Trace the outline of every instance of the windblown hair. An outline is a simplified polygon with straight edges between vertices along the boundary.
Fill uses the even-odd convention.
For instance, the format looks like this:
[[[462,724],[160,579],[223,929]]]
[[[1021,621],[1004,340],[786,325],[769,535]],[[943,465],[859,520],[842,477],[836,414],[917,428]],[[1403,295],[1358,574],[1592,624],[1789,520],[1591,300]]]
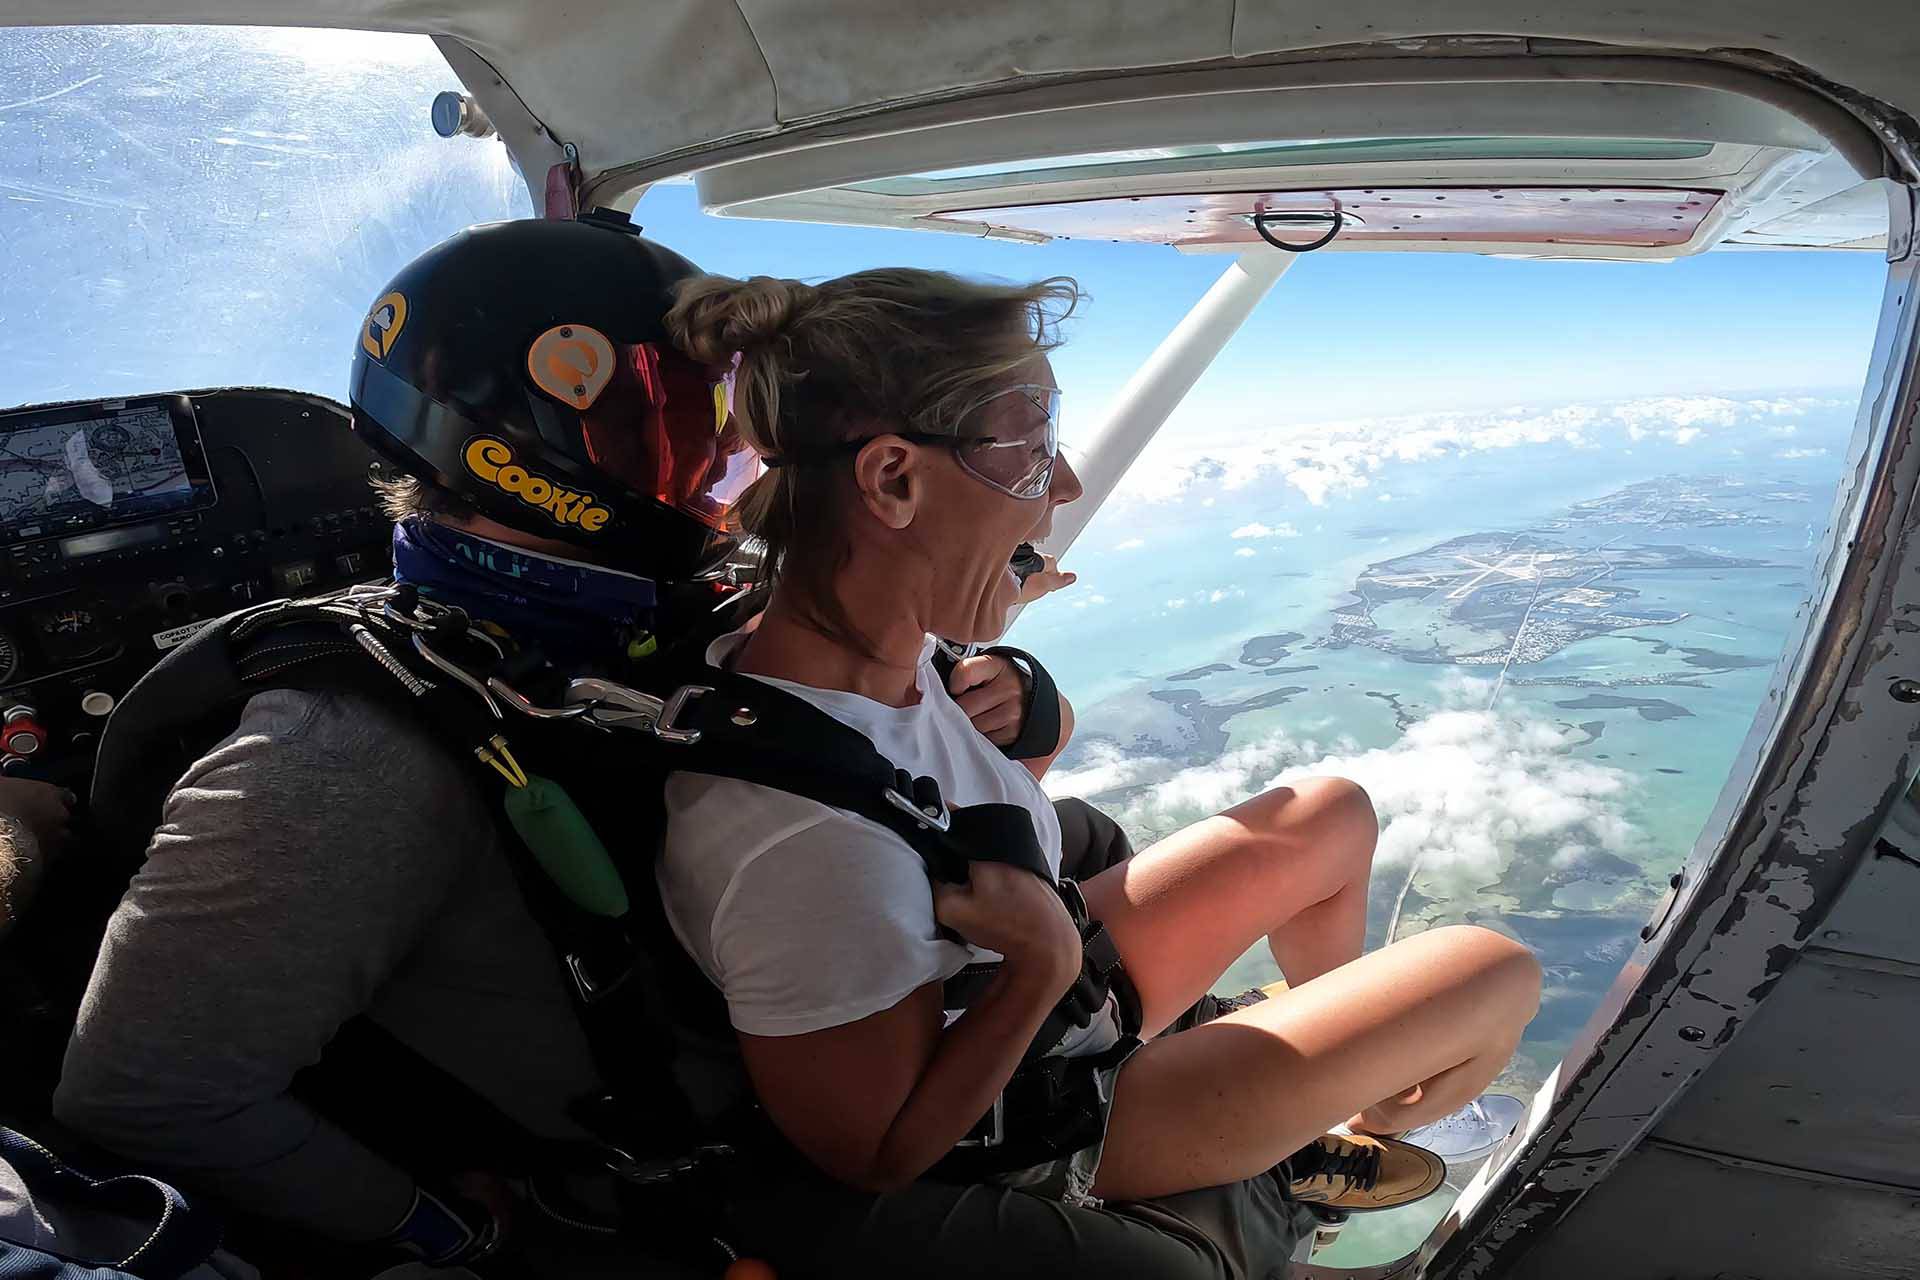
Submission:
[[[739,357],[733,400],[734,418],[748,445],[766,457],[803,463],[773,467],[743,493],[733,509],[739,529],[764,544],[775,575],[800,587],[816,623],[841,639],[857,640],[829,584],[847,556],[844,515],[853,490],[849,468],[806,464],[851,438],[892,432],[962,435],[961,415],[1037,356],[1059,346],[1059,326],[1083,296],[1072,279],[1060,276],[1025,285],[992,285],[929,269],[889,268],[854,273],[815,285],[773,277],[697,277],[682,284],[666,325],[683,353],[708,365],[724,365]]]
[[[368,482],[375,495],[375,501],[386,518],[396,524],[414,517],[440,518],[457,521],[475,515],[476,510],[471,503],[447,490],[430,485],[413,476],[387,468],[369,474]]]

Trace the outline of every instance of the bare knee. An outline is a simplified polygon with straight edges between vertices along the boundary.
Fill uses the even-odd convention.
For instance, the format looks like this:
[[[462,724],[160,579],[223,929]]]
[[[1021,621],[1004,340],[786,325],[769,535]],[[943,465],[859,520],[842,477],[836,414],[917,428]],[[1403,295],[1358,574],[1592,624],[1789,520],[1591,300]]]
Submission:
[[[1447,949],[1455,963],[1463,967],[1465,980],[1471,983],[1477,997],[1524,1025],[1538,1009],[1541,990],[1541,967],[1536,957],[1524,944],[1493,930],[1473,925],[1452,925],[1433,929],[1426,936]]]
[[[1310,797],[1314,804],[1329,814],[1329,820],[1345,831],[1362,838],[1370,850],[1379,833],[1378,814],[1371,797],[1359,783],[1343,776],[1325,776],[1302,780],[1295,789],[1303,795]]]
[[[1327,842],[1363,849],[1370,856],[1379,831],[1377,814],[1369,794],[1356,782],[1336,775],[1304,779],[1268,790],[1230,812],[1251,827],[1271,835],[1291,837],[1309,835],[1314,842]]]

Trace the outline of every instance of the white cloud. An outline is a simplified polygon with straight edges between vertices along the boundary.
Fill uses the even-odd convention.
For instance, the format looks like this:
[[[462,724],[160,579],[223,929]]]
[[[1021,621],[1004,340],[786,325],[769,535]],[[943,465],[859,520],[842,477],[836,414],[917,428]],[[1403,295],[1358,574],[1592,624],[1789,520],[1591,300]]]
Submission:
[[[1498,878],[1516,852],[1537,856],[1564,871],[1595,850],[1629,857],[1640,848],[1641,832],[1621,815],[1632,789],[1626,771],[1566,753],[1578,735],[1525,712],[1475,709],[1485,698],[1485,682],[1460,680],[1451,707],[1426,715],[1387,748],[1360,749],[1350,741],[1323,743],[1282,732],[1229,750],[1208,764],[1182,767],[1164,758],[1132,755],[1105,743],[1088,750],[1074,769],[1051,771],[1045,783],[1050,794],[1092,796],[1139,788],[1106,806],[1140,839],[1157,838],[1276,785],[1322,775],[1345,776],[1367,788],[1383,825],[1375,865],[1403,867],[1418,856],[1423,894],[1467,897]]]
[[[1146,544],[1144,539],[1136,537],[1127,539],[1118,544],[1115,549],[1119,551],[1130,551],[1143,548]]]
[[[1148,448],[1149,457],[1124,477],[1119,493],[1138,501],[1168,501],[1193,490],[1230,491],[1280,480],[1318,507],[1333,496],[1369,487],[1375,475],[1390,466],[1517,447],[1555,443],[1574,448],[1617,448],[1628,442],[1704,443],[1724,434],[1737,439],[1791,430],[1808,413],[1844,407],[1845,401],[1817,397],[1738,400],[1715,396],[1671,396],[1615,402],[1473,412],[1447,412],[1281,426],[1249,421],[1232,434],[1196,448],[1191,438],[1163,437]]]
[[[1250,558],[1257,555],[1256,549],[1249,547],[1242,547],[1235,550],[1234,555],[1240,558]]]
[[[1797,460],[1825,456],[1829,451],[1824,448],[1789,448],[1775,452],[1774,457],[1781,460]]]
[[[1300,536],[1299,532],[1290,522],[1284,522],[1271,526],[1257,521],[1240,526],[1231,532],[1230,537],[1237,540],[1276,538],[1291,538]]]

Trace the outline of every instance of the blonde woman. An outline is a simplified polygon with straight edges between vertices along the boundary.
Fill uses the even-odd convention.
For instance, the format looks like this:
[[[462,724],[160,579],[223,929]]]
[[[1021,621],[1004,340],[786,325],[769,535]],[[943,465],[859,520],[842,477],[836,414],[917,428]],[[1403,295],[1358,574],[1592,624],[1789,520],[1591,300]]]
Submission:
[[[670,784],[661,889],[675,933],[725,996],[754,1094],[800,1159],[740,1192],[739,1230],[790,1274],[1263,1276],[1281,1263],[1294,1228],[1282,1178],[1333,1206],[1379,1207],[1439,1182],[1435,1159],[1373,1140],[1439,1119],[1474,1098],[1505,1065],[1538,1001],[1539,967],[1521,945],[1482,928],[1440,928],[1361,956],[1375,817],[1365,792],[1339,777],[1280,787],[1180,832],[1082,885],[1089,913],[1111,932],[1142,1001],[1146,1037],[1166,1029],[1254,942],[1265,937],[1291,989],[1145,1046],[1105,1074],[1105,1139],[1054,1163],[969,1187],[925,1179],[992,1105],[1080,966],[1080,939],[1054,890],[1028,871],[977,863],[967,886],[930,886],[917,857],[890,831],[841,810],[739,781],[680,774]],[[740,502],[741,522],[771,553],[777,585],[757,628],[715,642],[708,661],[777,685],[863,733],[897,766],[936,779],[948,803],[1025,805],[1051,866],[1060,865],[1060,828],[1034,768],[1005,759],[971,724],[932,669],[930,635],[984,642],[1001,634],[1021,586],[1007,566],[1018,544],[1045,538],[1055,509],[1082,492],[1056,445],[1060,390],[1047,354],[1078,293],[1066,279],[1009,288],[916,269],[868,271],[818,284],[705,277],[684,285],[668,327],[687,355],[710,364],[740,357],[734,407],[741,432],[770,468]],[[943,981],[968,964],[999,958],[999,970],[962,1012],[943,1009]],[[1105,1054],[1121,1039],[1110,1015],[1050,1047],[1055,1055]]]

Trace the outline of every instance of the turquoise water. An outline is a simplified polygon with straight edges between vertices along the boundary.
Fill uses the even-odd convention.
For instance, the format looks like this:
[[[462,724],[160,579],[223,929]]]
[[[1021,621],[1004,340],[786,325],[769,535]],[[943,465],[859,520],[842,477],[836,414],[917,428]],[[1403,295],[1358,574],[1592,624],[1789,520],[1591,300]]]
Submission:
[[[1540,1085],[1602,998],[1671,874],[1687,856],[1762,705],[1811,583],[1851,432],[1851,409],[1833,405],[1796,416],[1790,440],[1761,421],[1704,432],[1685,444],[1649,437],[1583,449],[1549,443],[1377,465],[1362,488],[1328,491],[1318,506],[1278,474],[1233,489],[1199,486],[1168,502],[1115,499],[1097,516],[1067,559],[1079,584],[1027,611],[1012,638],[1046,660],[1079,713],[1075,742],[1048,782],[1057,793],[1085,794],[1117,816],[1141,845],[1284,778],[1321,771],[1354,775],[1373,795],[1384,825],[1370,906],[1369,946],[1384,942],[1395,902],[1406,889],[1397,935],[1460,920],[1494,927],[1532,946],[1547,973],[1542,1007],[1499,1087],[1526,1094]],[[1372,622],[1391,648],[1333,643],[1367,567],[1483,533],[1550,542],[1593,563],[1596,585],[1638,594],[1561,609],[1572,617],[1678,618],[1658,625],[1582,626],[1557,653],[1519,653],[1503,667],[1447,659],[1514,648],[1514,628],[1455,608],[1449,600],[1489,564],[1528,601],[1527,556],[1464,560],[1444,550],[1416,563],[1462,562],[1438,589],[1372,604]],[[1419,1241],[1444,1207],[1435,1201],[1349,1228],[1325,1262],[1379,1260]],[[1236,991],[1280,976],[1261,943],[1221,980]],[[1210,726],[1180,712],[1181,701],[1213,707]],[[1675,562],[1634,569],[1608,567],[1636,555]],[[1294,536],[1232,536],[1254,524]],[[1222,709],[1257,698],[1266,704],[1223,716]],[[1654,496],[1618,505],[1624,490]]]

